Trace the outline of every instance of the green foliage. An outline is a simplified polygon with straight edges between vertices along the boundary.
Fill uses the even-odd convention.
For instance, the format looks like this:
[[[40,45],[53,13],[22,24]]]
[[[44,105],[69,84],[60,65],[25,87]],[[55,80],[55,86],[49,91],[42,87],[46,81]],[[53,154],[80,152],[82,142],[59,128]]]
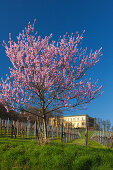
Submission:
[[[113,150],[111,149],[102,148],[100,144],[98,148],[88,147],[77,145],[72,143],[70,144],[66,144],[62,143],[59,141],[53,141],[48,144],[44,145],[38,145],[36,141],[35,140],[31,141],[27,140],[17,140],[5,138],[0,138],[0,168],[1,170],[8,169],[6,170],[15,169],[23,169],[32,170],[30,169],[37,170],[39,169],[44,170],[95,170],[109,170],[113,169]]]
[[[73,169],[80,170],[90,170],[92,165],[92,162],[90,156],[85,155],[87,156],[82,156],[77,159],[73,162]]]

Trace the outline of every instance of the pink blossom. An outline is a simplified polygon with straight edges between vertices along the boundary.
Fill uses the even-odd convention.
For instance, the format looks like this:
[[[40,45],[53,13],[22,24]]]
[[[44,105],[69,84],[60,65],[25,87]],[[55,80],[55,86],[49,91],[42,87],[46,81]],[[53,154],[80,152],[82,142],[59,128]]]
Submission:
[[[78,34],[76,37],[72,34],[71,36],[67,35],[64,35],[63,38],[60,38],[59,42],[51,41],[52,35],[42,38],[34,33],[34,24],[32,25],[29,23],[27,28],[24,29],[26,30],[21,32],[17,38],[17,42],[13,42],[10,35],[9,42],[9,46],[4,42],[4,46],[6,50],[6,54],[9,58],[13,66],[10,68],[10,74],[5,81],[1,80],[0,87],[0,101],[3,103],[8,102],[10,106],[14,109],[18,108],[18,110],[22,108],[26,109],[30,105],[37,105],[41,108],[43,102],[45,109],[49,109],[67,107],[71,108],[79,106],[82,107],[85,103],[89,103],[93,99],[94,99],[102,93],[100,93],[102,86],[98,87],[97,83],[85,79],[85,73],[89,68],[93,66],[99,61],[101,54],[101,49],[97,50],[94,52],[91,50],[90,54],[87,54],[87,48],[83,49],[79,47],[83,38],[83,34],[81,35]]]

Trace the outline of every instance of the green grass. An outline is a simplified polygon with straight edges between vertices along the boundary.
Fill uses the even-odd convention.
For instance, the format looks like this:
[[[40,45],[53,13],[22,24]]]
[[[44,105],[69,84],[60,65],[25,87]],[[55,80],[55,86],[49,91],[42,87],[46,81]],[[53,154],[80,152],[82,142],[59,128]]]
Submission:
[[[105,146],[95,141],[88,139],[88,147],[99,148],[107,148]],[[86,144],[85,139],[75,139],[77,140],[73,140],[70,144],[72,143],[73,144],[81,145],[82,146],[86,146]]]
[[[60,140],[58,141],[53,141],[48,144],[44,145],[38,145],[36,141],[34,140],[13,139],[7,138],[0,138],[0,169],[3,170],[21,169],[30,170],[61,170],[112,170],[113,168],[113,150],[111,149],[106,148],[102,145],[98,144],[97,142],[89,141],[89,143],[88,147],[77,145],[75,144],[77,143],[82,144],[84,143],[83,139],[78,139],[74,140],[69,144],[62,144]]]
[[[90,139],[93,135],[94,134],[98,132],[99,131],[94,131],[88,130],[88,139]],[[81,129],[79,130],[81,135],[81,139],[84,139],[85,137],[85,131],[87,130],[83,129]]]

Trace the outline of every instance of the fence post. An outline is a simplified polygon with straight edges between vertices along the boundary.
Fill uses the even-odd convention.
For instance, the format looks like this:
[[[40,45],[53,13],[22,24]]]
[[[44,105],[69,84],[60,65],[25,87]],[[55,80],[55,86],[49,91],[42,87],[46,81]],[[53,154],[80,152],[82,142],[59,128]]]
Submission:
[[[72,141],[74,136],[73,135],[73,126],[72,129]]]
[[[13,122],[12,120],[12,124],[11,133],[11,138],[13,138],[14,127]]]
[[[88,144],[88,118],[86,114],[86,130],[85,135],[86,147]]]
[[[18,135],[18,127],[19,123],[17,119],[17,137]]]
[[[36,122],[35,120],[34,127],[34,137],[36,137]]]
[[[102,119],[100,119],[100,144],[102,144]]]
[[[100,129],[100,142],[102,145],[102,131]]]
[[[40,123],[38,115],[36,118],[36,139],[38,139],[39,141],[40,135]]]
[[[29,132],[30,122],[27,122],[26,125],[27,129],[26,127],[27,131],[27,138],[29,138]]]
[[[8,138],[9,128],[9,119],[8,117],[7,126],[8,124],[7,129],[7,136]]]
[[[103,145],[105,145],[105,121],[103,121]]]
[[[2,121],[0,117],[0,130],[2,126]]]
[[[6,138],[6,134],[7,124],[7,120],[5,120],[4,123],[4,130],[5,136]]]
[[[47,138],[49,138],[49,124],[47,124]]]
[[[70,132],[71,138],[71,142],[72,140],[72,123],[71,126],[71,134]]]
[[[111,136],[112,138],[112,132],[110,130],[110,143],[112,146]]]
[[[57,124],[57,140],[58,138],[58,122]]]
[[[61,128],[61,142],[63,142],[63,123],[62,121]]]
[[[74,126],[74,139],[78,138],[77,137],[76,134],[76,130]]]
[[[22,128],[23,124],[22,126],[22,120],[21,123],[21,137],[22,135]]]
[[[53,139],[53,124],[52,126],[52,141]]]
[[[60,124],[60,140],[61,138],[61,122]]]
[[[48,124],[46,119],[46,128],[47,140],[48,138]]]
[[[68,129],[69,129],[69,144],[70,142],[70,125]]]
[[[68,132],[68,124],[67,122],[67,126],[66,137],[66,142],[67,144]]]
[[[1,137],[2,135],[2,119],[1,121]]]

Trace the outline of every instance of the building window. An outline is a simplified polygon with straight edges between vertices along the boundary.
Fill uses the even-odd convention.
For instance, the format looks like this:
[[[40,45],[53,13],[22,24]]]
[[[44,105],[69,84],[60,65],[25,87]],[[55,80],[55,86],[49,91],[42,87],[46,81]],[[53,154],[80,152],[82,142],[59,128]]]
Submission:
[[[79,125],[79,123],[77,123],[77,128]]]
[[[79,120],[79,118],[76,119]]]
[[[68,120],[69,122],[69,117]]]
[[[83,125],[85,125],[83,121],[82,124]]]
[[[82,117],[82,120],[84,120],[84,117]]]
[[[73,121],[75,121],[75,118],[73,118]]]

